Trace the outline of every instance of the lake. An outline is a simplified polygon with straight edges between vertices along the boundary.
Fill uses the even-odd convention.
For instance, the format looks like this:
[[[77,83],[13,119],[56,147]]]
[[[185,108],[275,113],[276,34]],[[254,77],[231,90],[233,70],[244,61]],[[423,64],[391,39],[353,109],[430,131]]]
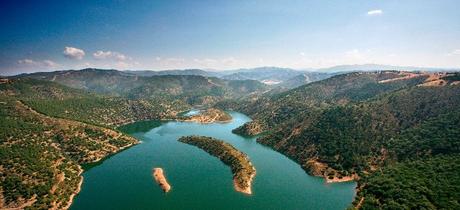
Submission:
[[[242,137],[231,132],[231,130],[249,121],[249,117],[237,112],[229,112],[233,118],[232,122],[226,123],[201,124],[189,122],[161,122],[155,121],[135,123],[124,127],[124,131],[139,139],[142,143],[110,157],[100,163],[86,168],[83,174],[84,180],[81,192],[77,195],[71,208],[73,210],[86,209],[265,209],[344,209],[350,205],[355,194],[356,183],[352,182],[328,184],[321,178],[307,175],[298,164],[281,154],[256,142],[255,138]],[[224,140],[248,155],[257,172],[252,185],[253,195],[245,195],[234,190],[231,170],[218,159],[200,149],[190,145],[178,142],[178,138],[187,135],[205,135]],[[167,179],[172,187],[171,191],[165,195],[152,177],[152,170],[155,166],[163,168]]]

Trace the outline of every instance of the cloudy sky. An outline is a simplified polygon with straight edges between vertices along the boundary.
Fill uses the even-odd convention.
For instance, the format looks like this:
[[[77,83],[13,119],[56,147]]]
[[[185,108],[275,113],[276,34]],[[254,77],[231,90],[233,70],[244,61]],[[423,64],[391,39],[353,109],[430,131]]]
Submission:
[[[229,69],[262,66],[275,66],[297,68],[316,68],[336,65],[373,63],[399,65],[442,67],[460,67],[460,0],[332,0],[328,1],[314,0],[217,0],[175,1],[171,0],[157,1],[152,0],[138,1],[39,1],[5,0],[0,3],[0,75],[9,75],[24,72],[75,69],[90,67],[124,69],[151,69],[155,70],[188,68]]]

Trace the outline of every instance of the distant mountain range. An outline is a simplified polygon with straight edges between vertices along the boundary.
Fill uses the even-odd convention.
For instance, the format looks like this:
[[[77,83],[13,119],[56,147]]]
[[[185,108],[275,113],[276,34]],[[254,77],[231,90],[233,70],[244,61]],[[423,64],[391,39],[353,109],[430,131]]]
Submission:
[[[74,70],[50,72],[42,72],[18,75],[10,78],[26,78],[42,80],[54,82],[73,88],[85,90],[101,94],[107,94],[113,96],[117,96],[126,97],[131,99],[164,97],[180,99],[184,100],[191,104],[197,105],[206,102],[208,105],[212,101],[230,97],[240,97],[249,95],[254,93],[267,91],[268,87],[262,83],[254,80],[225,80],[215,77],[208,77],[196,74],[205,72],[201,70],[172,71],[173,74],[166,74],[163,72],[155,72],[145,71],[141,72],[94,69],[84,69],[82,70]],[[140,76],[138,74],[147,76]]]
[[[325,72],[341,72],[362,71],[370,71],[389,70],[410,71],[459,71],[460,69],[460,68],[445,68],[425,67],[403,66],[384,65],[378,64],[357,64],[353,65],[340,65],[326,68],[322,68],[314,70],[314,71]]]
[[[328,78],[335,75],[349,72],[364,71],[378,71],[387,70],[410,71],[460,71],[460,69],[450,68],[452,69],[414,67],[406,66],[397,66],[373,64],[364,64],[360,65],[343,65],[326,68],[302,70],[298,70],[290,68],[270,67],[247,68],[241,69],[221,71],[196,69],[183,69],[154,71],[152,70],[128,70],[124,71],[97,69],[91,68],[79,70],[67,70],[51,72],[40,72],[28,74],[20,74],[15,77],[22,77],[26,76],[38,79],[43,78],[51,80],[55,77],[64,77],[69,74],[74,74],[77,72],[87,72],[84,76],[86,80],[89,73],[95,76],[97,72],[104,72],[104,79],[111,77],[130,77],[123,82],[129,83],[133,77],[129,76],[147,77],[172,75],[181,76],[194,76],[213,77],[225,80],[255,80],[265,84],[283,88],[284,89],[290,89],[316,81]]]
[[[207,71],[199,69],[185,69],[181,70],[164,70],[160,71],[144,70],[128,70],[123,72],[140,76],[150,76],[169,75],[193,75],[219,77],[217,76],[222,75],[218,72]]]

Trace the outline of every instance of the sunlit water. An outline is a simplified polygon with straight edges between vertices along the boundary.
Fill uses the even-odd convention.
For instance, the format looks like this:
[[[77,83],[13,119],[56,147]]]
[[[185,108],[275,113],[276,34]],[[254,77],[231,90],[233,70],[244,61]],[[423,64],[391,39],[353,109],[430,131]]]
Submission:
[[[232,134],[231,130],[250,120],[247,116],[236,112],[229,112],[233,118],[232,123],[218,124],[202,124],[187,122],[141,122],[125,127],[125,131],[139,139],[142,143],[117,154],[92,167],[88,168],[83,175],[84,180],[81,192],[76,198],[70,209],[221,209],[343,209],[349,206],[352,201],[356,184],[352,182],[344,183],[326,184],[323,179],[307,175],[296,163],[282,155],[256,142],[254,138],[247,138]],[[253,195],[245,195],[234,190],[230,168],[223,164],[220,160],[193,146],[178,142],[178,138],[185,135],[203,135],[222,139],[248,155],[255,167],[257,172],[253,184]],[[153,167],[162,167],[168,180],[172,187],[171,191],[165,195],[152,178],[152,171]]]

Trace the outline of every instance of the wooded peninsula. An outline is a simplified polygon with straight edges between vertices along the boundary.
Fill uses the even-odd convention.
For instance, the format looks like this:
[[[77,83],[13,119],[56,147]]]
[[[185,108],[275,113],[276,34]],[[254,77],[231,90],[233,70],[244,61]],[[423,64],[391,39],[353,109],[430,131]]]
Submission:
[[[238,150],[231,145],[221,140],[210,137],[202,136],[183,136],[178,141],[189,144],[195,146],[220,159],[226,165],[230,166],[233,176],[235,190],[247,194],[252,194],[251,184],[253,179],[256,174],[256,171],[246,154]]]

